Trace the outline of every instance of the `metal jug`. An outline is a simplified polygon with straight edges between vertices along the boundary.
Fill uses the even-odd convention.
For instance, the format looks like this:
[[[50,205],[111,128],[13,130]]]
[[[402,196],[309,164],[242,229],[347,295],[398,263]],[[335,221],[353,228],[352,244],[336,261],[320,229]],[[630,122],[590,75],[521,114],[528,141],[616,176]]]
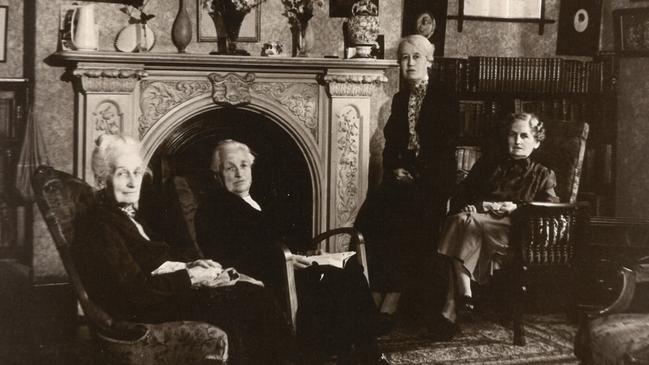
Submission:
[[[98,48],[98,28],[95,22],[94,11],[94,4],[80,6],[75,8],[72,15],[71,24],[71,44],[73,49],[83,51],[96,51]]]

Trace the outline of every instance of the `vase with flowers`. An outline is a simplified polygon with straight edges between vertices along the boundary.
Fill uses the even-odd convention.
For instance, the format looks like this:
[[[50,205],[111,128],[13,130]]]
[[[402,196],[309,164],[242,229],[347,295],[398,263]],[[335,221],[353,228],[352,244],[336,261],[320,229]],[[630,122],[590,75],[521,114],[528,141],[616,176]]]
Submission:
[[[156,16],[147,13],[143,10],[150,0],[145,0],[138,6],[128,5],[119,9],[129,17],[128,25],[121,30],[116,37],[115,44],[116,49],[123,52],[147,52],[155,45],[155,35],[153,31],[148,25],[147,22]]]
[[[250,55],[246,50],[237,49],[237,41],[242,24],[245,17],[253,8],[260,5],[264,0],[201,0],[203,8],[206,9],[209,15],[213,21],[217,32],[217,51],[210,53],[213,54]]]
[[[322,0],[282,0],[284,7],[283,15],[288,18],[293,38],[293,56],[302,57],[308,57],[313,47],[314,37],[312,29],[309,26],[309,21],[313,16],[314,6],[320,7],[324,4]]]

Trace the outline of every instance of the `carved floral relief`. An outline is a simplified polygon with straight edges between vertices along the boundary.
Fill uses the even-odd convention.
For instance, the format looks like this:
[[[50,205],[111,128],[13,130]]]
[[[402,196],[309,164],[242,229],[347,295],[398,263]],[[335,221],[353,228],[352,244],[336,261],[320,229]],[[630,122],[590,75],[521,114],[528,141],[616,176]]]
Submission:
[[[314,84],[293,84],[274,82],[276,83],[259,83],[253,85],[253,91],[271,98],[278,102],[289,110],[310,132],[317,140],[317,133],[318,121],[317,117],[318,109],[318,86]]]
[[[117,104],[112,101],[106,101],[99,103],[91,115],[91,121],[94,126],[97,133],[96,137],[103,134],[117,134],[122,131],[123,121],[123,114]]]
[[[166,113],[178,105],[192,98],[209,92],[211,88],[211,84],[206,81],[143,81],[140,99],[140,106],[142,114],[138,119],[139,126],[138,128],[141,139],[151,127],[156,122]]]
[[[336,203],[337,225],[342,226],[348,226],[352,224],[357,210],[359,161],[360,135],[360,129],[361,117],[358,109],[351,105],[347,105],[340,110],[336,115],[337,130],[336,139],[336,146],[338,153],[336,187]]]

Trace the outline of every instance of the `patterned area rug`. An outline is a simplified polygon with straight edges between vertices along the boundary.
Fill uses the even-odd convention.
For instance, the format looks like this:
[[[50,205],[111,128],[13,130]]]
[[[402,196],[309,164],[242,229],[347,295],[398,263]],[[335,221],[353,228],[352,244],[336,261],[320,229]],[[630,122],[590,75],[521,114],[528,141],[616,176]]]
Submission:
[[[378,344],[393,365],[406,364],[579,364],[573,353],[573,339],[577,329],[575,325],[569,323],[564,315],[527,315],[526,320],[526,346],[514,346],[511,326],[494,321],[491,315],[490,319],[478,318],[471,323],[463,323],[461,334],[449,342],[434,342],[425,338],[425,329],[408,326],[399,326],[390,334],[381,338]]]

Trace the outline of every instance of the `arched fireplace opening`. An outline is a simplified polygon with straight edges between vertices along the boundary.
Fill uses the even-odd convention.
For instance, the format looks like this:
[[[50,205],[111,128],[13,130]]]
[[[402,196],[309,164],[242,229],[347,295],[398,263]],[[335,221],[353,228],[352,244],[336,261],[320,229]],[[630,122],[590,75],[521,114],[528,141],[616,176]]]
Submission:
[[[273,226],[286,241],[290,248],[296,250],[304,249],[313,233],[314,216],[313,199],[315,186],[310,176],[308,163],[296,143],[287,132],[271,119],[261,114],[240,108],[219,108],[202,113],[184,122],[171,133],[155,151],[149,165],[153,172],[153,184],[146,194],[151,194],[149,212],[163,212],[167,207],[155,207],[156,202],[162,202],[166,199],[156,199],[154,195],[164,191],[165,182],[174,175],[193,179],[192,188],[198,201],[209,184],[214,183],[209,166],[213,149],[220,140],[233,139],[244,143],[251,147],[256,156],[253,172],[253,183],[251,194],[260,204],[271,221]]]

